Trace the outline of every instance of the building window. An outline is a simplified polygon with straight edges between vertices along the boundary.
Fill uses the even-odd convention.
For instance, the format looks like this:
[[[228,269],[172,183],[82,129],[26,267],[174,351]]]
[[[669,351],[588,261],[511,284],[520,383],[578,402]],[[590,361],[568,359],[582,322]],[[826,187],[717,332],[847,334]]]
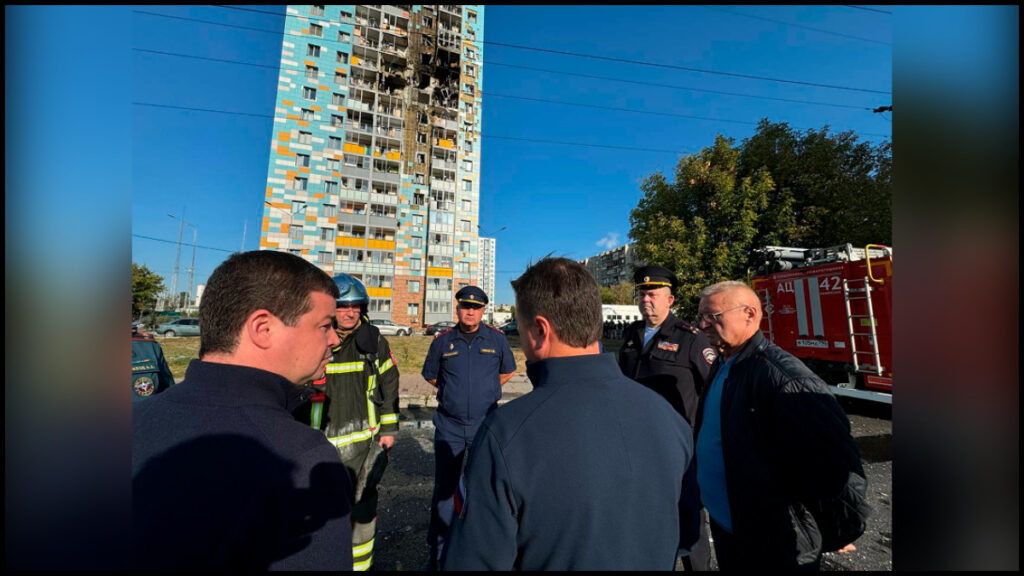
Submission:
[[[306,208],[306,203],[303,201],[292,200],[291,205],[291,211],[292,215],[296,215],[305,210]]]
[[[338,170],[340,162],[336,159],[332,158],[328,158],[326,161],[326,170],[333,172]]]
[[[306,121],[312,121],[314,118],[314,114],[313,110],[309,109],[302,109],[301,114],[301,120]]]
[[[423,164],[426,162],[426,158],[425,153],[419,152],[417,152],[415,158],[416,163]]]
[[[474,152],[473,151],[473,142],[469,140],[465,140],[464,142],[464,146],[463,147],[465,152],[470,153]]]
[[[308,188],[308,179],[299,177],[297,177],[292,180],[293,184],[292,189],[298,191],[306,191]]]
[[[427,140],[427,135],[424,133],[417,133],[417,143],[423,144],[427,144],[428,138]]]
[[[342,148],[342,141],[340,137],[329,136],[328,140],[328,144],[327,149],[338,150]]]
[[[408,293],[420,293],[420,281],[408,281]]]
[[[340,93],[333,93],[332,98],[332,104],[334,105],[343,106],[345,103],[345,95]]]
[[[473,85],[469,83],[465,83],[463,88],[463,92],[466,94],[470,95],[474,95],[475,91],[475,89]]]
[[[313,81],[317,80],[319,75],[318,68],[315,66],[306,65],[306,78]]]
[[[297,154],[295,164],[298,167],[309,167],[310,163],[310,156],[303,154]]]
[[[460,220],[460,230],[463,232],[470,232],[471,230],[471,222],[468,220]]]
[[[341,85],[345,84],[346,80],[346,76],[345,72],[339,71],[335,73],[334,82]]]
[[[424,222],[424,218],[422,214],[414,214],[413,217],[413,225],[416,226],[423,226]]]
[[[332,218],[336,216],[337,212],[337,207],[333,204],[322,204],[321,215],[327,218]]]
[[[351,42],[351,35],[344,31],[339,31],[338,36],[338,42],[349,43]]]
[[[303,86],[303,97],[309,100],[316,100],[316,89],[308,86]]]
[[[463,252],[469,252],[470,250],[470,242],[466,240],[461,240],[460,243],[460,250]]]
[[[412,318],[411,322],[416,324],[419,314],[419,304],[407,304],[407,315]]]
[[[371,299],[369,306],[369,310],[372,312],[390,312],[391,308],[391,304],[390,300]]]
[[[321,251],[318,255],[318,263],[322,265],[329,265],[333,263],[334,255],[332,252],[326,251]]]
[[[343,126],[344,120],[342,116],[336,115],[331,115],[331,126],[335,127],[339,127]]]
[[[477,21],[477,15],[474,11],[466,11],[467,22],[470,23],[475,24]]]
[[[414,237],[410,237],[410,247],[415,248],[421,248],[423,244],[421,237],[412,236]]]
[[[310,15],[315,16],[322,17],[325,13],[325,5],[313,5],[311,8]]]
[[[338,183],[335,181],[325,181],[324,185],[325,187],[325,193],[330,194],[338,194]]]
[[[472,172],[474,168],[473,162],[472,161],[465,160],[463,163],[462,167],[463,171],[468,172]]]
[[[320,46],[312,44],[307,45],[307,56],[315,57],[319,57],[321,48]]]
[[[300,225],[291,225],[289,231],[289,235],[290,239],[297,240],[303,240],[303,227]]]
[[[419,258],[411,258],[410,261],[410,269],[413,271],[418,271],[422,269],[422,260]]]
[[[289,253],[298,256],[302,256],[302,250],[300,249],[289,249]]]
[[[300,144],[311,144],[311,138],[312,134],[309,132],[300,131],[299,134],[299,140],[298,140]]]
[[[471,210],[471,201],[469,200],[463,200],[461,201],[462,207],[462,211],[465,212],[470,212]]]
[[[471,60],[475,60],[476,58],[476,51],[473,49],[467,49],[467,58]]]
[[[335,229],[331,228],[321,228],[320,240],[325,241],[334,241],[335,237]]]
[[[351,22],[352,20],[352,13],[350,12],[345,11],[341,11],[339,15],[339,20],[342,22]]]
[[[428,16],[425,16],[422,18],[423,26],[427,28],[431,28],[433,24],[432,19],[432,18]]]
[[[471,66],[466,64],[465,69],[465,73],[466,75],[471,77],[475,77],[475,69]]]
[[[336,60],[338,63],[347,64],[348,62],[348,53],[341,51],[336,51]]]
[[[467,179],[463,181],[463,190],[467,192],[472,192],[473,188],[472,187],[472,181]]]
[[[312,36],[321,37],[323,36],[323,28],[320,24],[310,23],[310,33]]]
[[[414,183],[420,185],[424,185],[425,183],[425,175],[422,173],[415,173],[414,176]]]

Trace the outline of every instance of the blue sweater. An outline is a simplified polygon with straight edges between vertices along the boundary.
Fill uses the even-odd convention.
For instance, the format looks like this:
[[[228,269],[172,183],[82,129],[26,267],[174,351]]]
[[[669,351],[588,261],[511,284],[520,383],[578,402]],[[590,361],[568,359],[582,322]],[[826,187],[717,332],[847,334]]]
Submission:
[[[651,390],[623,376],[611,354],[548,359],[528,365],[527,372],[536,389],[498,409],[485,419],[474,441],[463,480],[464,502],[453,526],[444,561],[445,570],[673,570],[678,546],[690,547],[697,538],[697,485],[692,470],[693,447],[691,429],[671,405]]]
[[[257,369],[194,360],[188,367],[184,381],[161,394],[133,405],[132,486],[133,518],[133,560],[136,568],[235,571],[278,569],[318,569],[351,570],[350,484],[338,454],[322,433],[296,422],[290,412],[305,400],[300,389],[278,375]]]

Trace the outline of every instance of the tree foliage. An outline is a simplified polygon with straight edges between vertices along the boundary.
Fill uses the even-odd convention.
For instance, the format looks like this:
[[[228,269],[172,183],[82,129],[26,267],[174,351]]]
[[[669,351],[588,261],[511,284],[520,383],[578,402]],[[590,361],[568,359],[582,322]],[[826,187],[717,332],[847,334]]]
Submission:
[[[817,247],[852,243],[856,245],[891,242],[891,143],[885,142],[877,146],[858,141],[853,133],[830,134],[827,127],[798,134],[786,124],[761,121],[755,134],[737,146],[733,140],[719,135],[712,146],[679,160],[672,182],[658,172],[641,181],[642,197],[631,215],[631,237],[636,243],[638,259],[674,270],[682,283],[676,293],[679,313],[692,318],[701,288],[726,279],[746,279],[751,250],[766,245]]]
[[[155,308],[157,297],[164,289],[163,277],[149,270],[146,266],[142,266],[132,263],[132,306],[133,318],[137,318],[142,312]]]
[[[625,305],[634,304],[634,287],[632,283],[627,281],[609,287],[601,286],[600,289],[602,304]]]

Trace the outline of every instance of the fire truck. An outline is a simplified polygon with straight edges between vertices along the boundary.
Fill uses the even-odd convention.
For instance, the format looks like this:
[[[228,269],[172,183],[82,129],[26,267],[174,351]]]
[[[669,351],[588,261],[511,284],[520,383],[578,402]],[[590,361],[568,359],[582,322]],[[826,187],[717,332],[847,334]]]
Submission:
[[[767,339],[800,359],[832,386],[835,394],[892,404],[892,248],[879,245],[869,245],[860,249],[847,245],[812,249],[770,246],[754,251],[752,287],[760,298],[764,312],[761,329]]]

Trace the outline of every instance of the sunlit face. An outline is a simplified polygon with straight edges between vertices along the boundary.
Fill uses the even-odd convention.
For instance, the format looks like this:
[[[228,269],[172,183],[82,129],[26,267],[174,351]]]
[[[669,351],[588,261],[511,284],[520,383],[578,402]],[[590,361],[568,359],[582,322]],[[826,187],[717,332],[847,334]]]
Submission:
[[[483,313],[483,306],[480,306],[471,304],[459,303],[456,309],[458,318],[463,327],[469,331],[474,331],[481,321]]]
[[[752,324],[756,318],[749,304],[743,301],[735,291],[726,291],[717,293],[702,299],[699,305],[699,311],[698,322],[700,329],[704,331],[713,345],[723,350],[726,354],[742,346],[752,335]]]
[[[649,325],[658,326],[665,320],[674,302],[674,298],[669,287],[658,287],[647,289],[638,289],[636,293],[636,298],[639,311]]]
[[[338,326],[343,331],[350,331],[356,327],[360,320],[361,304],[342,303],[336,306],[335,315]]]
[[[331,349],[341,341],[333,328],[333,321],[335,314],[335,299],[325,292],[311,292],[310,297],[313,307],[299,319],[295,326],[288,326],[281,323],[275,327],[276,332],[273,344],[279,350],[280,366],[277,372],[295,384],[301,385],[324,377],[326,365],[331,360]]]

